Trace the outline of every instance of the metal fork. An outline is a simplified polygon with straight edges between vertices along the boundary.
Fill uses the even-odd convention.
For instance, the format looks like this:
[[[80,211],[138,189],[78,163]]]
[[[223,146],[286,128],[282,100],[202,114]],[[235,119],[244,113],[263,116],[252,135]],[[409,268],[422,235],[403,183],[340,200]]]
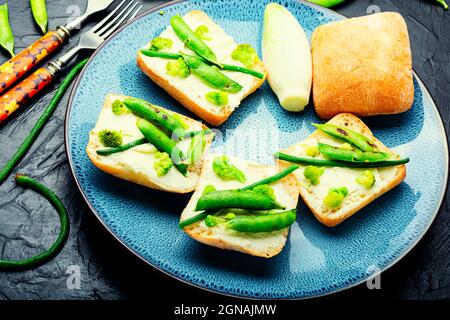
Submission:
[[[78,45],[59,58],[49,62],[46,66],[39,69],[6,93],[0,97],[0,123],[7,119],[10,115],[23,105],[39,92],[43,90],[71,60],[82,50],[96,50],[112,33],[118,29],[123,22],[133,19],[139,12],[142,8],[137,1],[122,0],[120,4],[107,16],[90,30],[81,35]]]

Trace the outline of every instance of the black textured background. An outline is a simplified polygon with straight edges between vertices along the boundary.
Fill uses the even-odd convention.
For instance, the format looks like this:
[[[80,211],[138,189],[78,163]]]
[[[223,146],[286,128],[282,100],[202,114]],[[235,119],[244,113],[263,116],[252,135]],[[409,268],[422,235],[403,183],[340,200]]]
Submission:
[[[103,228],[86,206],[70,174],[64,146],[64,118],[68,97],[68,92],[57,110],[28,154],[16,170],[37,178],[51,188],[60,196],[70,212],[71,231],[67,245],[57,257],[44,266],[30,271],[14,273],[0,273],[0,300],[19,299],[110,299],[147,298],[157,291],[159,297],[152,302],[165,304],[196,303],[241,302],[241,300],[227,298],[191,287],[167,276],[144,264],[118,244]],[[336,9],[347,16],[359,16],[378,8],[382,11],[398,11],[404,16],[408,24],[412,45],[415,70],[427,85],[441,112],[448,132],[450,115],[448,108],[450,97],[450,13],[433,4],[433,0],[398,0],[394,1],[378,0],[349,0],[347,4],[342,5]],[[367,298],[384,299],[450,299],[450,211],[447,195],[440,212],[430,230],[416,248],[394,267],[381,275],[382,290],[368,290],[364,285],[323,299],[334,301],[350,301]],[[30,191],[16,187],[11,176],[0,188],[0,257],[17,259],[28,257],[48,247],[54,240],[59,231],[59,221],[53,208],[43,199]],[[40,98],[0,129],[0,167],[6,162],[23,140],[51,98],[57,87],[56,82]],[[27,0],[9,0],[10,19],[15,37],[17,53],[39,37],[39,29],[33,22]],[[47,0],[50,28],[64,24],[70,15],[85,8],[85,0]],[[81,272],[81,289],[69,290],[66,285],[67,276],[66,271],[70,265],[79,265]],[[141,1],[147,9],[163,1]],[[74,45],[79,37],[74,36],[63,51]],[[3,50],[0,54],[0,64],[7,60]]]

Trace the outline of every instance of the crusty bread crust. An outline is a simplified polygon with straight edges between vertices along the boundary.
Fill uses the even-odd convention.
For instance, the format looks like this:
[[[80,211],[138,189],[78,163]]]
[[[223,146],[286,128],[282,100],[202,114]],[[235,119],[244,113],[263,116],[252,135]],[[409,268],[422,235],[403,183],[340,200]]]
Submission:
[[[127,167],[120,166],[120,167],[112,165],[104,161],[105,157],[97,154],[98,146],[90,136],[90,138],[86,150],[87,155],[93,164],[99,169],[116,177],[153,189],[182,194],[192,192],[195,188],[195,186],[191,187],[185,185],[181,185],[177,188],[168,188],[160,184],[141,172],[136,172]],[[114,95],[111,94],[106,97],[103,108],[110,108],[114,99],[124,99],[126,96]],[[188,166],[188,172],[191,174],[200,175],[202,164],[202,160],[195,165]],[[205,151],[206,153],[213,139],[213,135],[207,135],[205,138],[206,144],[204,153]],[[178,114],[183,121],[189,125],[197,121],[183,115]],[[176,113],[172,111],[165,109],[168,113]],[[203,130],[208,128],[202,124]]]
[[[222,113],[214,112],[192,100],[183,92],[171,84],[159,74],[146,62],[142,53],[138,52],[137,57],[137,65],[150,79],[167,92],[175,99],[185,107],[205,121],[212,125],[217,126],[225,122],[234,110],[224,109]],[[261,60],[251,68],[266,75],[261,79],[254,77],[253,85],[245,94],[242,100],[251,94],[263,84],[267,76],[267,73]],[[198,19],[203,19],[208,18],[204,11],[194,10],[187,13],[190,15],[194,15],[198,16]]]
[[[349,112],[359,116],[369,116],[387,114],[395,114],[407,111],[411,108],[414,98],[414,88],[412,72],[412,60],[409,37],[406,23],[400,14],[392,12],[387,12],[349,19],[320,26],[312,34],[313,81],[313,97],[315,110],[321,119],[329,119],[342,112]]]
[[[218,239],[211,230],[199,227],[200,221],[184,228],[185,232],[194,239],[202,243],[219,248],[224,249],[237,251],[259,257],[270,258],[280,253],[285,245],[289,230],[288,228],[282,232],[283,239],[282,240],[267,247],[255,249],[241,244],[242,243],[234,243]],[[298,180],[293,174],[291,174],[281,180],[283,187],[283,189],[292,201],[297,204],[300,187]],[[208,170],[204,165],[200,179],[205,176],[205,171]],[[260,168],[269,168],[269,165],[258,164]],[[183,213],[181,216],[181,221],[185,218]]]
[[[356,206],[347,211],[343,211],[340,215],[333,214],[333,215],[324,214],[314,207],[310,201],[305,188],[300,188],[300,195],[305,203],[320,222],[329,227],[333,227],[339,224],[382,195],[400,184],[406,176],[406,165],[400,165],[396,167],[396,172],[394,177],[390,182],[377,192],[367,196]],[[375,138],[373,134],[367,126],[357,117],[349,113],[341,113],[328,122],[337,125],[347,127],[352,130],[361,133],[373,141],[379,150],[388,153],[392,153],[392,151]],[[317,138],[325,134],[317,130],[307,138]],[[291,147],[281,152],[289,154],[294,147],[293,145]],[[286,166],[291,164],[284,161],[279,161],[281,165]]]

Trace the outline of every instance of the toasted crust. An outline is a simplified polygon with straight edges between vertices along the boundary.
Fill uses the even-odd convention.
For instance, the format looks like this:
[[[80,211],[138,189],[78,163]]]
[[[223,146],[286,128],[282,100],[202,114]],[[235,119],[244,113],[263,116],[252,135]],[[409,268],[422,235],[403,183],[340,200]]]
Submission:
[[[249,245],[244,242],[228,241],[218,237],[211,229],[200,226],[201,221],[184,228],[185,232],[194,239],[202,243],[219,248],[224,249],[237,251],[259,257],[270,258],[280,253],[284,246],[288,235],[289,229],[281,230],[281,236],[273,240],[270,244],[264,245],[257,245],[253,246]],[[280,181],[283,190],[289,198],[291,203],[296,206],[300,189],[299,183],[296,177],[292,173]],[[271,170],[272,167],[268,165],[257,164],[260,170]],[[204,165],[200,179],[205,179],[206,170],[210,170]],[[181,220],[186,219],[186,207],[181,216]],[[197,199],[196,195],[197,191],[190,200],[196,203]],[[272,174],[266,174],[267,177]]]
[[[313,82],[313,99],[316,112],[322,119],[329,119],[342,112],[349,112],[359,116],[369,116],[387,114],[395,114],[407,111],[411,108],[414,98],[414,89],[412,71],[412,60],[409,37],[406,23],[400,14],[392,12],[387,12],[349,19],[320,26],[314,32],[312,36]]]
[[[153,189],[176,193],[187,193],[191,192],[195,189],[195,185],[191,186],[181,185],[176,188],[169,188],[156,181],[142,172],[137,172],[128,167],[115,165],[105,161],[105,157],[98,155],[96,151],[99,147],[98,143],[91,136],[86,149],[86,153],[93,164],[99,169],[116,177]],[[106,97],[103,108],[110,108],[113,101],[117,99],[124,99],[126,96],[114,95],[111,94]],[[196,176],[197,182],[201,169],[202,161],[199,161],[196,165],[188,167],[188,172]],[[206,141],[205,152],[206,152],[213,140],[213,135],[204,136]],[[180,114],[177,114],[188,124],[197,123],[195,120]],[[165,109],[167,112],[174,113],[176,112]],[[202,124],[203,130],[208,128]]]
[[[339,215],[334,214],[330,216],[318,210],[312,203],[305,188],[300,188],[300,195],[305,203],[320,222],[329,227],[333,227],[339,224],[351,216],[383,194],[389,191],[401,183],[406,176],[406,165],[396,166],[396,172],[394,178],[387,183],[379,190],[367,196],[356,206],[348,210],[340,212]],[[357,117],[349,113],[342,113],[332,118],[328,123],[334,124],[347,127],[352,130],[363,134],[372,140],[380,151],[392,153],[392,151],[376,139],[368,127]],[[314,139],[319,137],[325,134],[317,130],[308,137]],[[289,154],[294,148],[293,146],[281,152]],[[289,164],[284,161],[280,161],[281,165],[286,166]]]
[[[212,110],[208,110],[207,106],[201,105],[189,98],[187,94],[171,84],[149,64],[145,60],[143,53],[138,52],[137,57],[137,65],[150,79],[167,92],[175,99],[185,107],[210,124],[216,126],[221,124],[227,120],[234,110],[224,109],[222,113],[213,112]],[[251,88],[246,91],[241,101],[246,97],[251,94],[263,84],[267,76],[267,74],[262,61],[259,61],[251,68],[262,73],[266,76],[262,79],[254,77]],[[203,11],[194,10],[186,14],[193,16],[197,19],[202,20],[211,20]]]

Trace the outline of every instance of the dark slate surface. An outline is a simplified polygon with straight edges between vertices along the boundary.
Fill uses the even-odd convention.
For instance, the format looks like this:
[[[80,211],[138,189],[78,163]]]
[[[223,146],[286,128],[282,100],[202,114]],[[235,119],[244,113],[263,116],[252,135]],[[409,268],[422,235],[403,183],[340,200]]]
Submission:
[[[103,228],[86,206],[70,174],[64,146],[64,118],[68,97],[68,93],[26,157],[16,170],[36,177],[54,190],[62,198],[70,213],[71,230],[67,245],[57,257],[46,265],[30,271],[14,273],[0,273],[0,299],[120,299],[149,297],[156,289],[159,293],[159,301],[169,301],[173,303],[218,302],[225,298],[184,284],[165,275],[146,265],[118,244]],[[354,0],[336,9],[347,16],[363,15],[372,10],[399,11],[406,19],[409,27],[414,57],[414,68],[427,85],[441,112],[448,130],[450,115],[448,108],[450,100],[450,13],[426,0],[393,1],[377,0]],[[324,299],[333,300],[349,300],[369,298],[384,299],[450,299],[450,239],[449,235],[450,213],[447,195],[440,212],[432,227],[417,247],[400,262],[381,276],[382,290],[368,290],[364,285]],[[50,245],[59,231],[59,223],[55,212],[46,201],[32,192],[17,188],[11,176],[0,188],[0,257],[5,258],[25,258],[37,253]],[[4,164],[15,151],[52,97],[57,85],[53,85],[40,99],[0,129],[0,165]],[[17,52],[40,37],[38,29],[34,24],[27,1],[19,0],[9,0],[10,18],[15,36]],[[47,0],[50,28],[64,23],[70,15],[84,10],[86,0]],[[79,266],[81,273],[81,289],[68,289],[66,283],[68,277],[67,270],[72,265]],[[142,1],[146,9],[164,1]],[[7,59],[3,51],[0,55],[0,64]],[[73,37],[71,44],[76,43],[77,37]],[[238,301],[231,299],[227,302]]]

